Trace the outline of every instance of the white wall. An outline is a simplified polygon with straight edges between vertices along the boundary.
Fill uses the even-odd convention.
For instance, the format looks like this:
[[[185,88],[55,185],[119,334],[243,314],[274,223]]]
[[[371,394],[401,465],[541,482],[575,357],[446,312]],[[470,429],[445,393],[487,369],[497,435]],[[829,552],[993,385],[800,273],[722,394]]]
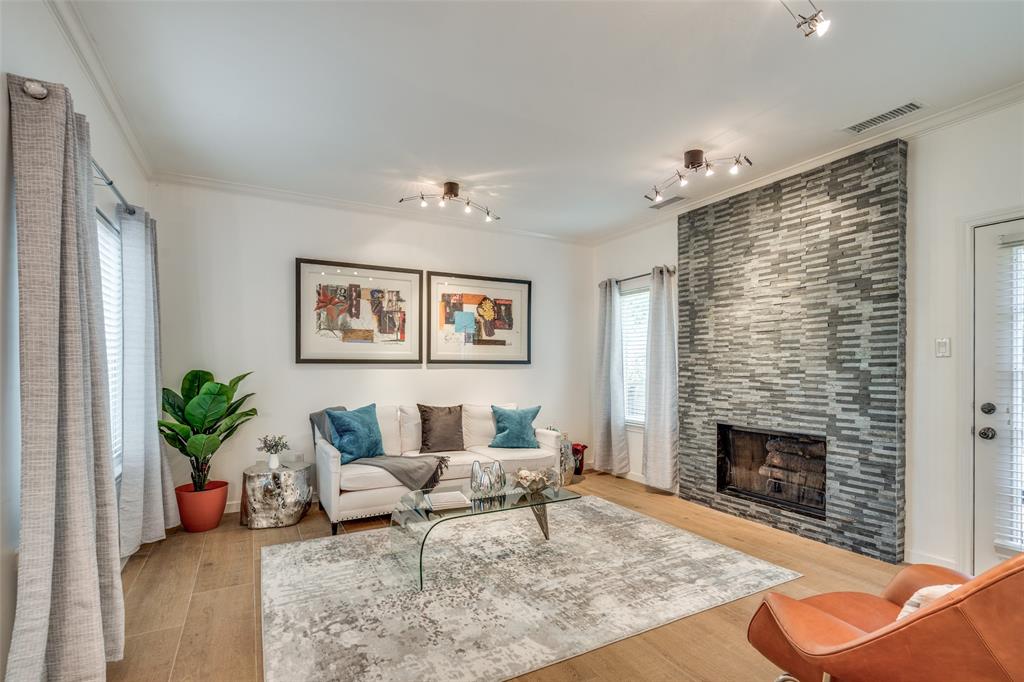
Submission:
[[[1024,102],[910,139],[908,163],[908,362],[907,401],[908,561],[928,561],[962,568],[963,540],[970,541],[970,506],[957,504],[965,464],[970,458],[970,410],[963,405],[971,397],[971,356],[962,354],[968,347],[960,324],[971,315],[964,291],[969,289],[964,222],[983,215],[1024,207]],[[953,358],[935,358],[934,339],[942,337],[952,338]]]
[[[664,220],[643,229],[600,243],[593,248],[593,271],[590,284],[592,298],[595,302],[596,316],[596,295],[598,283],[612,277],[620,279],[650,272],[655,265],[669,265],[674,267],[678,260],[676,215],[667,209],[670,213]],[[643,483],[642,466],[643,431],[640,427],[627,427],[627,436],[630,458],[630,471],[626,477]]]
[[[153,213],[158,218],[164,385],[175,386],[186,370],[202,366],[225,378],[248,370],[255,372],[242,386],[257,394],[251,402],[261,412],[215,455],[212,475],[230,482],[229,502],[238,503],[241,470],[262,458],[254,449],[257,435],[282,432],[312,462],[308,413],[326,406],[405,403],[446,404],[511,401],[542,406],[537,425],[557,425],[576,439],[589,441],[589,351],[591,330],[590,248],[557,241],[415,221],[417,207],[409,207],[409,217],[381,215],[166,183],[155,187]],[[530,366],[415,366],[299,365],[294,362],[294,259],[298,257],[528,279],[533,281],[533,358]],[[178,458],[176,480],[187,481],[183,458]]]
[[[147,180],[131,153],[114,119],[72,50],[52,12],[42,2],[0,2],[0,73],[8,72],[67,85],[73,95],[76,111],[85,114],[90,123],[93,155],[113,177],[131,201],[145,203],[149,187]],[[2,226],[0,245],[0,429],[0,558],[0,678],[4,672],[14,614],[20,501],[20,439],[18,401],[16,254],[14,240],[13,202],[10,198],[10,153],[8,135],[9,109],[6,78],[1,78],[3,95],[0,99],[0,219]],[[97,201],[110,206],[111,199],[101,187],[97,192]]]

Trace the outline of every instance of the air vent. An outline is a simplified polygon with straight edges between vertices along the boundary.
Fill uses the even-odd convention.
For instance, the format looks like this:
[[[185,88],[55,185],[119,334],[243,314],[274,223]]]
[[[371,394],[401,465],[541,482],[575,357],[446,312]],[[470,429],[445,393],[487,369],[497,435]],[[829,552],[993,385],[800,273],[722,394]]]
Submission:
[[[866,131],[910,114],[924,108],[921,104],[911,102],[847,127],[845,130],[853,134],[860,134]]]
[[[672,196],[660,202],[651,204],[649,207],[658,210],[660,210],[666,207],[677,203],[685,200],[685,197],[679,196]]]

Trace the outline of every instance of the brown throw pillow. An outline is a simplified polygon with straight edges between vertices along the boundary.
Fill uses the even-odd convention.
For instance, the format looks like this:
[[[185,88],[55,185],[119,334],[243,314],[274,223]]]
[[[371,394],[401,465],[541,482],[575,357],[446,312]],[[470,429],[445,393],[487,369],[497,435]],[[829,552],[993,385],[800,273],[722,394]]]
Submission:
[[[419,453],[428,453],[454,451],[460,451],[464,449],[462,426],[462,406],[429,406],[417,404],[420,413],[422,432],[422,441]]]

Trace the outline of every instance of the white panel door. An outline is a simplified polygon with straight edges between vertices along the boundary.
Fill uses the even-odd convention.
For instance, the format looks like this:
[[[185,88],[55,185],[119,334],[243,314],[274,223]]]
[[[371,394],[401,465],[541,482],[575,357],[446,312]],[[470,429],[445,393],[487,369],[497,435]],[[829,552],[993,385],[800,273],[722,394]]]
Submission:
[[[975,228],[974,345],[975,384],[974,389],[974,573],[980,573],[1007,557],[1024,550],[1024,219]]]

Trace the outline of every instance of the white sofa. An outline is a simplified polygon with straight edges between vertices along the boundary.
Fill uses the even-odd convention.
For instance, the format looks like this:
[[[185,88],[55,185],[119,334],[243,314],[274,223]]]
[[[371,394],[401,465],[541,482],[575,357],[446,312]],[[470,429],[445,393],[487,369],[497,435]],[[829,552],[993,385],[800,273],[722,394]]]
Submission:
[[[399,498],[410,491],[384,469],[355,462],[342,465],[340,452],[316,428],[314,433],[319,501],[332,523],[332,532],[336,534],[339,521],[390,514]],[[463,437],[465,450],[441,453],[451,459],[442,481],[467,480],[474,461],[489,463],[498,460],[509,475],[519,468],[537,470],[555,466],[559,459],[559,432],[542,429],[534,430],[540,447],[528,449],[495,448],[489,447],[497,430],[490,405],[463,405]],[[376,412],[382,436],[385,455],[418,456],[421,443],[421,425],[417,405],[397,406],[377,405]],[[503,404],[498,407],[516,408],[515,404]]]

